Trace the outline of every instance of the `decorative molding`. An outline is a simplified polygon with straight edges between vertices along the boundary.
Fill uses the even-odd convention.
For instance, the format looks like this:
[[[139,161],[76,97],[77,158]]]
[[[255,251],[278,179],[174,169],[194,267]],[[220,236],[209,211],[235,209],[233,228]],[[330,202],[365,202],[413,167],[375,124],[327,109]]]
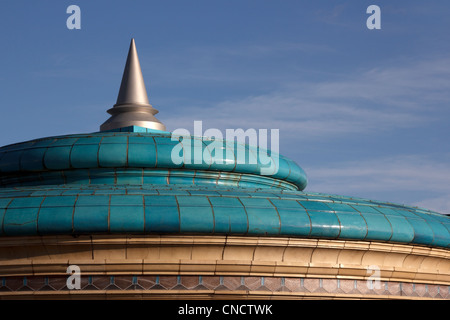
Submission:
[[[79,265],[82,274],[96,276],[107,275],[179,275],[240,276],[339,279],[347,279],[365,281],[371,276],[370,265],[379,268],[379,281],[450,285],[450,254],[448,250],[428,247],[374,242],[286,238],[253,237],[199,236],[147,235],[145,236],[81,236],[76,238],[67,236],[23,237],[2,238],[0,242],[0,277],[22,276],[64,276],[69,265]]]

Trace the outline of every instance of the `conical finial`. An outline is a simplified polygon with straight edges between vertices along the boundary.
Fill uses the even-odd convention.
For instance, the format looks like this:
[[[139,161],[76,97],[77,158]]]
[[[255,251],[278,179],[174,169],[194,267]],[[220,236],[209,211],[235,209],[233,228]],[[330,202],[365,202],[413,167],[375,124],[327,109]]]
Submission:
[[[131,42],[119,92],[116,104],[107,112],[112,115],[106,122],[101,125],[100,130],[104,131],[122,128],[132,126],[137,126],[157,130],[166,130],[165,126],[153,116],[159,112],[150,105],[139,61],[134,39]]]
[[[134,39],[132,39],[131,42],[127,59],[124,71],[120,89],[116,104],[116,106],[126,104],[140,104],[149,105],[148,97],[139,61]]]

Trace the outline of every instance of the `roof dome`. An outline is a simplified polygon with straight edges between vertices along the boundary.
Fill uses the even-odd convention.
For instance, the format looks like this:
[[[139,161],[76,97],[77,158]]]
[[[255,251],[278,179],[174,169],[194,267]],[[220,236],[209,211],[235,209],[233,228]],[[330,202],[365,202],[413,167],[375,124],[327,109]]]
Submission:
[[[223,153],[213,152],[212,141],[201,137],[173,136],[153,115],[157,113],[148,102],[133,40],[117,103],[109,112],[113,115],[101,128],[101,132],[50,137],[14,144],[0,148],[0,236],[107,234],[209,234],[287,236],[334,239],[349,239],[414,244],[448,248],[450,244],[450,218],[441,214],[417,208],[342,196],[307,193],[302,191],[307,185],[306,173],[295,162],[285,157],[268,152],[269,157],[278,157],[272,172],[261,173],[264,165],[259,156],[261,149],[232,141],[221,141]],[[171,156],[176,145],[183,151],[183,160],[176,164]],[[255,160],[251,164],[236,161],[239,150]],[[197,147],[204,157],[196,162],[196,152],[190,152]]]
[[[147,129],[138,127],[128,127],[116,132],[102,132],[44,138],[11,145],[0,148],[0,186],[15,186],[61,184],[161,184],[220,185],[239,187],[250,187],[302,190],[306,187],[307,179],[303,170],[293,161],[277,154],[277,166],[271,172],[262,176],[261,172],[264,165],[259,157],[260,148],[234,142],[220,141],[224,152],[220,155],[208,146],[213,141],[199,137],[178,137],[162,131],[154,131],[149,133]],[[183,155],[182,162],[177,164],[173,162],[171,155],[177,145]],[[254,158],[253,163],[242,163],[237,160],[240,152]],[[200,145],[201,161],[195,161],[196,151],[192,150],[197,143]]]

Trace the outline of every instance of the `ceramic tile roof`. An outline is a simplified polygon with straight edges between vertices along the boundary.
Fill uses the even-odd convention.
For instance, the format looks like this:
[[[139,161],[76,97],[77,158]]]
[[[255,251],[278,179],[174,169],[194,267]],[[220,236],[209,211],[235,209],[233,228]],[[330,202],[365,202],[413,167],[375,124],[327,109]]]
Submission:
[[[106,234],[123,233],[130,234],[161,233],[251,235],[306,237],[344,240],[349,239],[418,244],[441,247],[450,247],[450,219],[438,213],[412,207],[347,197],[286,190],[274,190],[212,186],[164,185],[60,185],[36,186],[0,189],[0,236],[24,236],[58,234]]]
[[[136,127],[131,127],[107,132],[50,137],[11,145],[0,148],[0,236],[25,236],[59,234],[209,234],[280,236],[369,241],[381,241],[443,247],[450,247],[450,217],[434,212],[413,207],[342,196],[301,192],[306,185],[306,176],[302,169],[290,159],[280,156],[279,170],[270,175],[260,175],[262,164],[258,161],[252,165],[237,163],[235,156],[222,164],[201,162],[174,164],[169,155],[179,140],[171,141],[171,133]],[[208,144],[201,141],[202,151],[208,150]],[[248,146],[240,145],[247,152],[254,152]],[[224,148],[230,147],[230,143],[224,142]]]

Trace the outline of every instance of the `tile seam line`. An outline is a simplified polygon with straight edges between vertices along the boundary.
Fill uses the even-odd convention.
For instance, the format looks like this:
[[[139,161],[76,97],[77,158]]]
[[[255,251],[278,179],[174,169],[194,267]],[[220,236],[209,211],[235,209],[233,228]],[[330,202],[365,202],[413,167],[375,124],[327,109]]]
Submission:
[[[42,205],[44,201],[47,197],[48,196],[43,196],[41,201],[39,205],[39,208],[36,215],[36,234],[39,235],[40,235],[39,230],[39,215],[42,208]]]
[[[209,198],[209,196],[206,196],[207,199],[210,205],[212,213],[213,226],[212,233],[213,234],[215,233],[216,221],[215,215],[214,208]]]
[[[266,198],[269,202],[274,208],[277,214],[278,218],[279,225],[278,229],[278,233],[276,234],[280,235],[281,233],[282,224],[281,221],[281,217],[277,207],[276,207],[270,199],[271,198]]]
[[[1,233],[4,235],[5,234],[4,227],[4,221],[6,214],[6,212],[10,204],[13,202],[14,198],[12,198],[4,209],[4,213],[2,219],[2,228],[1,232],[2,231]]]
[[[72,223],[72,234],[76,233],[75,232],[74,218],[75,216],[76,204],[78,200],[79,196],[79,193],[78,195],[77,193],[76,198],[73,205],[72,218],[71,225]]]
[[[306,214],[308,218],[310,223],[309,226],[309,230],[308,237],[311,237],[312,229],[312,221],[307,209],[301,204],[300,200],[293,200],[295,201],[304,209]]]
[[[241,204],[244,210],[246,216],[247,222],[247,226],[245,234],[248,234],[249,232],[250,225],[249,224],[249,219],[247,210],[245,206],[241,200],[240,197],[236,197]]]

